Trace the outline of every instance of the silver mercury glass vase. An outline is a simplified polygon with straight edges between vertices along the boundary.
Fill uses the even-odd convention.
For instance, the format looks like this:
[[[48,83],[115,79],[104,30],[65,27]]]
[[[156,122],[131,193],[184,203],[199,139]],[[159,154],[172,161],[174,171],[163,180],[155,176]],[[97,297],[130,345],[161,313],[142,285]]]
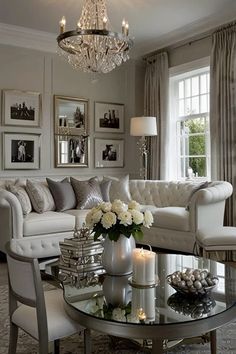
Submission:
[[[102,264],[108,275],[124,275],[132,273],[132,250],[136,247],[135,240],[132,235],[128,238],[121,234],[117,241],[110,240],[108,236],[105,238],[103,246],[104,246],[104,249],[102,257]]]

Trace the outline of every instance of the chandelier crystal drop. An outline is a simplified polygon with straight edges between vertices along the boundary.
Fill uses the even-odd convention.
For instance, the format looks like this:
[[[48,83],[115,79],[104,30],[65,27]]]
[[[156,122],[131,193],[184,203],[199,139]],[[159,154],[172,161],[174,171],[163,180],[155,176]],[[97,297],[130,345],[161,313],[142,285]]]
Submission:
[[[75,30],[65,31],[66,21],[64,15],[60,22],[60,33],[57,38],[59,49],[59,54],[63,56],[73,68],[80,69],[85,72],[100,73],[108,73],[129,59],[129,50],[132,46],[133,42],[129,37],[129,26],[127,21],[123,20],[122,25],[122,33],[113,32],[111,28],[107,13],[106,2],[105,0],[85,0],[82,10],[82,13]]]

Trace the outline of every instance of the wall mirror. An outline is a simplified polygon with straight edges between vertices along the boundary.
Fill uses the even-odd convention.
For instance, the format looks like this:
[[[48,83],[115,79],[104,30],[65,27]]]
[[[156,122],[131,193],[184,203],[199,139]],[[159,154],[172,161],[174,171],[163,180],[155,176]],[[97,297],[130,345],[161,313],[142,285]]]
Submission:
[[[70,97],[60,96],[54,96],[54,109],[55,131],[55,167],[88,167],[88,137],[87,133],[88,125],[88,100]]]
[[[75,136],[55,135],[55,142],[56,162],[55,160],[56,167],[88,167],[88,136],[83,135]]]
[[[61,135],[82,135],[87,131],[88,127],[88,100],[70,97],[58,96],[54,96],[55,133]]]

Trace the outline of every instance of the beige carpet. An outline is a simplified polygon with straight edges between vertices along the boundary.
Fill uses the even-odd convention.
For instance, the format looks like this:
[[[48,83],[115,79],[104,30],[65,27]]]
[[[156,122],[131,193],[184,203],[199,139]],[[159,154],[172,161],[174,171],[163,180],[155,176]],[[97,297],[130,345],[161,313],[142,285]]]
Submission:
[[[111,338],[108,336],[99,334],[94,332],[92,336],[93,340],[93,354],[142,354],[150,353],[149,348],[141,348],[137,343],[127,340],[123,340]],[[8,313],[8,293],[6,271],[6,264],[0,262],[0,343],[0,354],[8,354],[8,348],[9,324]],[[231,323],[233,324],[224,327],[217,331],[218,349],[218,354],[236,354],[236,323]],[[84,349],[83,342],[83,335],[74,335],[61,341],[61,354],[82,354]],[[203,343],[195,344],[190,344],[180,345],[171,350],[166,351],[169,354],[175,353],[184,354],[210,354],[209,343]],[[37,354],[37,342],[20,330],[17,349],[17,354]]]

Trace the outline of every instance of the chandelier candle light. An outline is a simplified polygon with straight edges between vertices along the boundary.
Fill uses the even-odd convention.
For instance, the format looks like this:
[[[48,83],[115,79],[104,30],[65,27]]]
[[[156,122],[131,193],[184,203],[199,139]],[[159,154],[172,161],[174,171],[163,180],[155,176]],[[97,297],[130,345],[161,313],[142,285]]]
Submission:
[[[59,52],[75,69],[80,69],[85,72],[100,73],[108,73],[129,59],[129,51],[133,44],[133,42],[129,37],[129,23],[125,20],[122,21],[122,33],[119,33],[112,31],[107,13],[106,2],[105,0],[85,0],[82,10],[82,13],[75,30],[66,31],[66,20],[64,15],[59,23],[60,25],[60,33],[57,38],[59,48]]]

